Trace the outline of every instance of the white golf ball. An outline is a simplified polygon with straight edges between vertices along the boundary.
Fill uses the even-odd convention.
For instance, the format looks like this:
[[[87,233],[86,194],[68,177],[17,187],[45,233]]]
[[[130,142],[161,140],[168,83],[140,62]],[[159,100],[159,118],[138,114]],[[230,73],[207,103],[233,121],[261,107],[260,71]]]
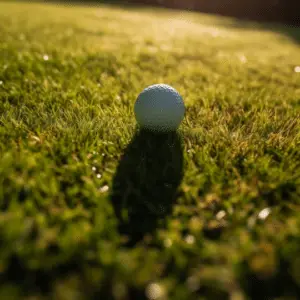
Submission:
[[[170,131],[174,131],[178,128],[184,117],[185,112],[185,108],[183,100],[179,93],[172,87],[168,85],[164,84],[156,84],[150,86],[143,90],[138,97],[135,104],[134,109],[136,119],[139,125],[143,128],[153,131],[163,132]]]

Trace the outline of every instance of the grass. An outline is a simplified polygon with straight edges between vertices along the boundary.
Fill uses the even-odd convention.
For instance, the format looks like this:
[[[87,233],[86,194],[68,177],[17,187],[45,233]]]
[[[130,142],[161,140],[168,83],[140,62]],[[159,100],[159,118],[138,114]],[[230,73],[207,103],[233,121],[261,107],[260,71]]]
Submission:
[[[166,299],[256,299],[300,299],[300,146],[300,73],[296,72],[300,62],[299,40],[300,30],[277,25],[274,31],[267,25],[205,15],[196,13],[137,7],[63,5],[39,3],[0,2],[0,285],[1,299]],[[177,133],[158,136],[137,129],[132,109],[135,99],[143,88],[158,81],[173,85],[182,95],[187,108],[185,120]]]

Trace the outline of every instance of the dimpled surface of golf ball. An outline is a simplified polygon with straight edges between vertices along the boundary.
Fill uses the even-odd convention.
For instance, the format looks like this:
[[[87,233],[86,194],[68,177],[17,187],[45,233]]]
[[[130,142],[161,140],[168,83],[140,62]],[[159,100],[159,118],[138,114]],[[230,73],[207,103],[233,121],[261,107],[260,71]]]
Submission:
[[[135,103],[134,110],[136,119],[138,123],[142,128],[156,132],[163,132],[174,131],[178,128],[184,117],[185,112],[185,108],[183,100],[179,93],[172,87],[168,85],[164,84],[156,84],[148,87],[141,92],[137,99]]]

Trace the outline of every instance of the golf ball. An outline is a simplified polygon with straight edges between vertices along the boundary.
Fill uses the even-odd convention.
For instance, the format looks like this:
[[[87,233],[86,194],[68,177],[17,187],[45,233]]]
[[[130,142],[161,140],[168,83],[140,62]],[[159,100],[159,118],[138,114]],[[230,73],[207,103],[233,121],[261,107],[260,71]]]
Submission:
[[[138,123],[141,127],[152,131],[163,132],[171,131],[175,131],[183,120],[185,112],[185,108],[183,100],[179,93],[172,87],[168,85],[164,84],[156,84],[148,87],[141,92],[137,99],[135,103],[134,110],[135,116]]]

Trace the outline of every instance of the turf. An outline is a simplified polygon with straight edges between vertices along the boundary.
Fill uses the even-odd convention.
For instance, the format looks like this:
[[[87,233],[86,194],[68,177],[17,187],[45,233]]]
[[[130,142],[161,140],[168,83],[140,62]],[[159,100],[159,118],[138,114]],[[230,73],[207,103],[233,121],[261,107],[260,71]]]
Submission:
[[[300,29],[271,24],[260,24],[194,13],[160,9],[110,5],[89,6],[36,3],[0,2],[0,299],[73,299],[232,299],[299,299],[300,291],[300,132],[300,47]],[[136,126],[133,109],[136,97],[146,86],[159,82],[170,84],[182,94],[187,108],[184,121],[177,133],[158,135],[144,132]]]

